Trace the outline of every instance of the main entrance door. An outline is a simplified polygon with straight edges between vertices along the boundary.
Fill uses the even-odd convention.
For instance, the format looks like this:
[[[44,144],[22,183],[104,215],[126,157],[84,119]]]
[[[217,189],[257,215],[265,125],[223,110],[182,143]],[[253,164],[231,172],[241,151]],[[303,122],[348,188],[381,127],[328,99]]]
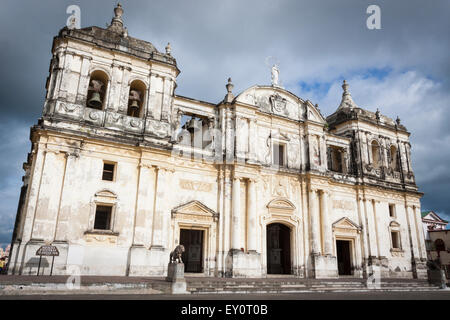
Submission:
[[[342,240],[336,240],[337,257],[338,267],[338,274],[341,275],[350,275],[352,274],[351,269],[351,258],[350,241]]]
[[[196,230],[180,229],[180,244],[185,247],[185,251],[182,255],[182,258],[185,265],[185,272],[200,273],[203,271],[203,238],[204,230]]]
[[[290,245],[290,228],[282,224],[276,223],[267,226],[266,230],[267,246],[267,274],[291,274],[291,259],[290,254],[291,250]]]

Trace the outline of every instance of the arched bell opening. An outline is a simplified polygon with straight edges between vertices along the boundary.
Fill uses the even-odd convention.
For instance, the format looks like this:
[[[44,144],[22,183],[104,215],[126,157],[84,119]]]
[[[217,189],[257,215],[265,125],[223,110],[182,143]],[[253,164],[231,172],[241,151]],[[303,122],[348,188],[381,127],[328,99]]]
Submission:
[[[373,140],[371,144],[372,157],[372,161],[373,167],[378,169],[381,165],[380,148],[380,146],[377,141]]]
[[[100,70],[96,70],[91,73],[89,84],[87,97],[86,104],[87,107],[100,110],[104,110],[105,98],[107,90],[108,78],[107,74]]]
[[[142,81],[138,80],[134,80],[130,85],[128,104],[127,114],[128,116],[140,118],[142,116],[143,110],[146,87]]]
[[[395,146],[391,146],[389,151],[390,153],[390,164],[391,168],[395,171],[398,171],[399,169],[398,163],[397,150]]]

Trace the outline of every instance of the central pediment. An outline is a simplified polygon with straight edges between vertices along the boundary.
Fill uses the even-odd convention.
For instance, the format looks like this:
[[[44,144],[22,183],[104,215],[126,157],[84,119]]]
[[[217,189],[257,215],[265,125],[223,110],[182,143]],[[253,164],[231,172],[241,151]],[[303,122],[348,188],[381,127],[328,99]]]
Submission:
[[[172,217],[176,216],[177,215],[182,215],[203,216],[210,217],[214,219],[218,218],[219,214],[205,205],[199,201],[195,200],[194,200],[179,206],[173,209],[172,210]]]
[[[256,106],[261,112],[268,113],[298,121],[305,120],[311,120],[319,122],[325,122],[324,118],[312,103],[304,100],[292,93],[280,87],[274,86],[254,86],[245,90],[236,97],[234,103]]]

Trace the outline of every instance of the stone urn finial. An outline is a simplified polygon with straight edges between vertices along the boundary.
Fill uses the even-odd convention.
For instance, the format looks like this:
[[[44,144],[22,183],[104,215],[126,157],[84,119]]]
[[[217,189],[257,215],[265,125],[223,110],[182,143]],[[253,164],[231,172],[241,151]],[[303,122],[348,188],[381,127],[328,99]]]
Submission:
[[[115,18],[119,18],[120,19],[122,17],[123,11],[122,7],[120,3],[119,2],[115,8],[114,7]]]
[[[342,87],[344,91],[344,94],[348,94],[349,93],[348,90],[349,86],[347,82],[345,81],[347,80],[343,80],[343,84]]]
[[[228,79],[228,83],[227,83],[226,87],[228,94],[232,94],[232,90],[234,86],[232,83],[232,80],[230,76]]]
[[[232,92],[234,86],[232,82],[231,78],[232,77],[228,78],[228,83],[226,85],[227,93],[224,99],[224,102],[227,103],[231,103],[233,101],[234,97],[233,93]]]
[[[121,34],[123,35],[124,34],[124,30],[122,16],[124,11],[121,6],[119,2],[116,7],[114,9],[114,16],[108,29]]]

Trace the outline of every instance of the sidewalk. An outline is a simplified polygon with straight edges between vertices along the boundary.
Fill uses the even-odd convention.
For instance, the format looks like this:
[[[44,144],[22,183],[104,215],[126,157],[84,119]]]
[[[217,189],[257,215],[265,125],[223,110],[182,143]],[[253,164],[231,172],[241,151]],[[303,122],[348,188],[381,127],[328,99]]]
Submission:
[[[165,294],[170,293],[170,283],[166,281],[164,277],[137,277],[115,276],[86,276],[74,277],[57,275],[53,276],[0,275],[0,295],[48,294],[66,294],[105,293],[109,294],[120,293]]]

